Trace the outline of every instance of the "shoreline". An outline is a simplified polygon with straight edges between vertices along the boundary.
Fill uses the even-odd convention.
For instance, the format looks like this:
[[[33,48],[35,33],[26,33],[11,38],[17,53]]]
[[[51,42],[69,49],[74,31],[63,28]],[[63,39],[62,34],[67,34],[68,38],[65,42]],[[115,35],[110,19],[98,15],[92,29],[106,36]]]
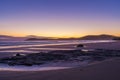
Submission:
[[[96,80],[119,80],[120,78],[119,73],[120,75],[120,58],[116,58],[118,59],[114,59],[106,61],[96,64],[90,65],[86,67],[82,67],[82,68],[80,67],[68,69],[55,70],[45,71],[0,71],[0,79],[3,80],[14,80],[12,79],[17,80],[60,80],[58,79],[63,80],[89,80],[89,79]]]
[[[24,71],[31,72],[31,71],[53,71],[53,70],[65,70],[65,69],[74,69],[74,68],[81,68],[82,69],[82,68],[85,68],[94,65],[100,64],[105,62],[109,62],[109,61],[115,60],[116,58],[110,58],[110,59],[106,59],[102,61],[93,61],[93,62],[90,62],[89,61],[84,64],[81,63],[80,64],[78,63],[78,65],[63,66],[63,67],[60,64],[59,66],[53,66],[53,67],[52,66],[46,66],[46,67],[43,65],[42,66],[32,66],[32,67],[27,67],[27,66],[10,66],[6,64],[2,64],[5,65],[5,66],[3,66],[4,68],[0,68],[0,71],[18,71],[19,72],[20,71],[20,72],[24,72]],[[5,69],[5,66],[6,66],[6,69]],[[69,64],[71,64],[70,62]],[[63,64],[62,64],[63,65]],[[0,65],[1,66],[1,65]]]
[[[32,71],[42,71],[55,70],[68,69],[79,67],[88,66],[86,65],[91,64],[89,62],[85,61],[83,62],[64,62],[50,63],[44,65],[40,65],[28,66],[20,66],[18,65],[14,66],[10,66],[6,64],[0,64],[1,68],[0,66],[0,71],[29,71],[27,72]]]
[[[85,48],[84,47],[80,49],[95,49],[94,47],[97,46],[97,47],[101,47],[101,44],[102,46],[107,45],[108,46],[108,45],[111,45],[111,44],[114,45],[120,43],[120,42],[110,42],[108,43],[108,42],[102,42],[102,43],[88,43],[83,45],[85,45]],[[44,67],[48,67],[48,69],[54,69],[55,68],[55,69],[64,69],[65,68],[66,69],[66,66],[63,66],[61,67],[61,65],[65,65],[63,64],[65,61],[60,64],[59,64],[59,62],[58,63],[52,63],[53,64],[47,65],[47,66],[44,66],[44,63],[42,67],[45,70]],[[71,45],[71,44],[68,44],[68,45],[63,45],[61,46],[61,45],[58,45],[58,47],[62,47],[62,46],[66,47],[67,46],[67,47],[70,47],[70,46],[75,46],[75,44],[73,44]],[[72,64],[72,65],[67,66],[67,68],[71,68],[71,66],[73,67],[73,66],[76,67],[76,65],[73,64],[71,62],[68,62],[69,64]],[[14,70],[14,66],[9,66],[9,65],[7,67],[6,70],[9,70],[9,68],[11,68],[11,70]],[[20,71],[20,70],[26,70],[21,68],[21,67],[20,70],[19,70],[19,68],[17,69],[17,67],[15,68],[16,70]],[[83,63],[81,61],[78,62],[78,64]],[[73,61],[73,63],[76,63],[77,61]],[[38,66],[38,68],[41,67],[41,65]],[[50,47],[50,46],[45,46],[45,47]],[[89,63],[86,63],[87,66]],[[38,53],[36,53],[36,57]],[[95,62],[93,61],[93,65]],[[36,71],[40,69],[36,69]],[[48,64],[51,63],[50,61]],[[53,46],[56,47],[56,45]],[[100,45],[100,46],[97,46],[97,45]],[[93,51],[93,53],[95,52]],[[85,61],[83,61],[84,63]],[[90,63],[91,65],[92,63]],[[17,66],[16,64],[15,66]],[[13,69],[11,67],[13,67]],[[15,54],[15,53],[12,53]],[[56,66],[53,66],[56,65]],[[3,67],[6,68],[3,66]],[[96,45],[94,46],[94,45]],[[118,45],[117,46],[118,47]],[[93,46],[93,48],[92,47]],[[98,49],[100,49],[98,48]],[[25,67],[23,66],[23,67]],[[8,68],[8,67],[10,67]],[[26,68],[27,69],[27,67]],[[33,68],[34,69],[34,67]],[[2,70],[2,68],[1,69]],[[97,48],[96,48],[97,49]],[[104,49],[103,50],[104,50]],[[69,51],[69,50],[68,51]],[[54,52],[54,51],[53,52]],[[60,53],[60,52],[59,53]],[[5,54],[5,53],[4,54]],[[9,54],[9,53],[8,53]],[[29,54],[29,53],[28,53]],[[34,54],[34,53],[33,54]],[[51,54],[51,53],[50,53]],[[62,54],[62,53],[61,53]],[[1,54],[0,54],[1,55]],[[46,64],[45,64],[46,65]],[[19,66],[19,65],[18,65]],[[83,65],[84,66],[84,65]],[[29,68],[29,67],[28,68]],[[49,68],[50,67],[50,68]],[[47,69],[47,68],[46,68]],[[5,69],[4,69],[5,70]],[[42,70],[42,69],[41,70]]]
[[[45,46],[46,45],[42,46],[32,47],[27,49],[23,47],[24,48],[6,48],[4,49],[0,48],[0,58],[5,57],[7,57],[7,55],[10,56],[17,53],[21,53],[25,54],[34,53],[42,52],[46,52],[54,50],[55,47],[57,51],[57,49],[60,50],[65,49],[72,50],[76,49],[76,45],[81,44],[85,45],[87,47],[81,49],[95,49],[99,48],[97,49],[102,48],[103,50],[104,47],[103,46],[103,44],[107,44],[105,45],[104,46],[107,46],[110,44],[108,43],[114,43],[111,45],[116,45],[117,43],[118,46],[114,46],[115,49],[117,47],[120,51],[120,46],[119,48],[120,44],[119,46],[120,43],[119,41],[112,41],[114,42],[107,42],[93,43],[77,43],[75,44],[76,43],[72,44],[74,43],[70,44],[54,45],[50,45],[52,44]],[[111,48],[108,47],[108,48],[109,49],[113,49],[113,47]],[[47,48],[51,49],[53,50],[48,50]],[[105,47],[106,49],[107,47]],[[99,45],[100,44],[102,45]]]
[[[72,67],[74,68],[57,69],[54,68],[54,70],[46,70],[38,71],[40,70],[34,71],[12,71],[4,70],[0,70],[0,80],[14,80],[12,79],[17,80],[90,80],[88,79],[97,80],[120,80],[120,75],[119,77],[120,71],[120,57],[114,57],[112,58],[108,58],[102,61],[98,61],[92,62],[87,63],[87,65]],[[113,43],[109,42],[111,43],[98,43],[100,44],[96,43],[86,44],[84,45],[88,47],[84,47],[87,49],[100,49],[102,46],[102,49],[107,48],[109,50],[115,50],[113,49],[118,50],[120,50],[120,42],[111,42]],[[107,46],[109,47],[106,47]],[[106,52],[107,54],[107,51]]]

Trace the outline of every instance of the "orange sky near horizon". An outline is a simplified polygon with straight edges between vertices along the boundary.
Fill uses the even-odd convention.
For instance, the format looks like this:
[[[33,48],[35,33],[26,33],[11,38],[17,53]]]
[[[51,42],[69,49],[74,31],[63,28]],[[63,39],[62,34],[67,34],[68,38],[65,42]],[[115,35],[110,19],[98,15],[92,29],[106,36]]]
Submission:
[[[28,20],[21,21],[15,20],[17,21],[12,20],[7,22],[7,20],[2,22],[1,24],[3,25],[0,25],[5,27],[1,28],[0,34],[3,35],[1,34],[5,35],[20,36],[34,35],[38,36],[55,37],[65,38],[72,37],[81,37],[87,35],[91,35],[108,34],[118,36],[120,36],[119,30],[120,23],[116,21],[112,20],[105,20],[105,19],[104,17],[104,21],[95,19],[90,19],[92,20],[86,19],[88,20],[82,19],[83,20],[79,19],[72,19],[74,18],[67,20],[69,19],[59,18],[52,18],[51,20],[47,19],[42,21],[30,20],[32,21]]]
[[[80,37],[88,35],[94,35],[107,34],[111,35],[120,36],[120,9],[119,0],[118,2],[115,0],[110,0],[109,2],[105,0],[100,0],[96,2],[96,0],[50,0],[30,0],[29,4],[27,0],[3,0],[1,1],[0,2],[0,12],[1,10],[0,17],[0,35],[20,36],[34,35],[38,36],[55,37],[63,38],[74,37]]]

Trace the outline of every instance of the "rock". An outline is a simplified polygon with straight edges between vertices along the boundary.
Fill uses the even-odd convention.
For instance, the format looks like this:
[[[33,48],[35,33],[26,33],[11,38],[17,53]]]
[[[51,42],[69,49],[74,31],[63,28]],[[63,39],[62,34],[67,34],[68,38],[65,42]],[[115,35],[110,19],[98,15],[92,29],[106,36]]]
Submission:
[[[79,44],[75,47],[79,48],[83,48],[85,46],[83,44]]]
[[[17,56],[21,56],[18,52],[16,55]]]
[[[17,64],[14,62],[8,62],[8,65],[11,66],[15,66]]]
[[[51,51],[47,53],[33,53],[24,55],[24,56],[20,54],[16,54],[16,56],[14,56],[3,58],[0,59],[0,63],[4,63],[10,65],[10,66],[19,65],[31,66],[34,65],[39,65],[43,64],[47,62],[54,61],[59,61],[64,60],[62,61],[78,60],[80,59],[81,61],[88,60],[100,61],[105,59],[107,57],[120,57],[120,50],[110,50],[100,49],[96,49],[98,50],[83,52],[85,51],[77,50],[63,50],[55,51]],[[80,47],[82,46],[80,45],[79,45]],[[79,58],[80,57],[82,58]]]
[[[22,65],[28,66],[32,66],[34,64],[29,63],[25,63]]]

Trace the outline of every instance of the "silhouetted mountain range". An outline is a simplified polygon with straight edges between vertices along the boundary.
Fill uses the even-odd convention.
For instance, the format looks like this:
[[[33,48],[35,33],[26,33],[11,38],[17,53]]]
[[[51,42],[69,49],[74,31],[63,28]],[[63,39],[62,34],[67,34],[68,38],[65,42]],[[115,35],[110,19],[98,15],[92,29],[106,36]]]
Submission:
[[[30,35],[23,37],[17,37],[5,35],[0,35],[0,41],[17,41],[15,40],[24,41],[30,41],[43,40],[54,40],[58,39],[63,40],[111,40],[115,39],[115,40],[119,38],[120,37],[118,37],[111,35],[104,34],[100,35],[88,35],[83,37],[77,38],[60,38],[48,37],[40,36]]]
[[[111,40],[115,38],[116,38],[116,36],[104,34],[100,35],[89,35],[79,38],[82,40]]]
[[[41,40],[54,39],[52,37],[48,37],[40,36],[30,35],[23,37],[17,37],[5,35],[0,35],[0,41],[19,41],[32,40]]]
[[[17,37],[5,35],[0,35],[0,41],[19,41],[17,40],[22,41],[26,39],[26,37]]]
[[[58,38],[56,39],[65,40],[112,40],[118,37],[111,35],[101,34],[103,35],[88,35],[83,37],[77,38]],[[29,38],[26,40],[30,41],[28,40],[44,40],[45,38],[41,39],[42,38]],[[46,38],[47,39],[55,39],[53,38]]]

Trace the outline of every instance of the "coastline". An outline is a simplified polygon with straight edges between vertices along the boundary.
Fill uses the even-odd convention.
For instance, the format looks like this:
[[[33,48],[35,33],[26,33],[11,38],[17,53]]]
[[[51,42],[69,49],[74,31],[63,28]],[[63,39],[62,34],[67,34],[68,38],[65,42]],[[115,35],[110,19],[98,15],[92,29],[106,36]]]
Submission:
[[[0,80],[14,80],[12,79],[17,80],[60,80],[58,79],[63,80],[90,80],[88,79],[97,80],[120,80],[120,76],[117,74],[120,74],[120,58],[110,58],[112,59],[107,59],[102,61],[94,62],[87,63],[87,65],[73,67],[71,68],[54,68],[53,70],[49,69],[51,70],[33,71],[35,70],[31,71],[24,71],[26,70],[21,71],[17,70],[19,71],[13,70],[10,71],[6,70],[0,70]],[[84,48],[87,49],[100,49],[101,46],[104,49],[105,46],[110,46],[106,48],[108,49],[112,50],[116,49],[114,50],[120,50],[120,46],[119,48],[120,42],[111,42],[109,43],[93,43],[85,44],[85,46],[88,46]]]
[[[80,48],[80,50],[83,49],[84,51],[84,49],[88,50],[91,49],[96,50],[97,49],[101,49],[105,50],[107,47],[107,50],[116,50],[120,50],[120,46],[119,48],[120,44],[120,42],[116,42],[118,41],[114,42],[104,42],[100,43],[102,42],[98,43],[86,43],[82,45],[85,45],[85,47]],[[71,68],[72,66],[77,67],[75,66],[77,65],[73,66],[75,65],[73,64],[69,61],[70,62],[63,61],[63,63],[62,61],[60,65],[60,62],[59,62],[54,63],[53,61],[53,63],[49,65],[49,63],[50,63],[52,62],[48,62],[48,65],[44,66],[44,65],[41,67],[44,69],[43,67],[55,67],[57,69],[63,69],[67,67],[67,68]],[[57,45],[47,46],[43,46],[43,48],[47,48],[50,47],[48,48],[52,47],[53,49],[57,47],[62,48],[67,48],[65,47],[69,48],[67,47],[72,48],[74,47],[73,51],[74,49],[78,49],[74,46],[76,46],[76,44],[68,44],[66,45]],[[9,53],[3,53],[3,56],[1,53],[0,56],[1,54],[0,58],[4,57],[8,57],[17,53],[12,53],[12,54],[8,52]],[[78,60],[79,61],[74,61],[74,60],[73,58],[73,63],[81,64],[81,63],[86,62],[85,66],[86,65],[89,64],[89,63],[91,60],[87,62],[86,61],[88,60],[85,60],[82,62]],[[14,67],[12,66],[7,65],[6,67],[7,71],[8,70],[10,69],[7,69],[9,67]],[[55,52],[56,53],[57,52],[63,54],[62,52],[54,51],[53,50],[53,54]],[[66,66],[65,66],[67,63],[71,64],[73,65]],[[37,54],[40,55],[38,53],[35,55],[33,56],[37,56]],[[38,68],[42,66],[41,65],[39,66],[38,67]],[[66,51],[63,53],[67,53]],[[25,54],[29,54],[31,53],[27,53]],[[70,56],[68,54],[66,55]],[[15,70],[17,68],[16,66]],[[64,63],[66,64],[61,64]],[[4,67],[3,64],[2,66]],[[39,48],[41,48],[40,46]],[[34,54],[33,52],[32,54]],[[94,63],[93,61],[92,63]],[[79,66],[78,64],[77,66]],[[111,48],[112,46],[112,49]],[[117,49],[114,49],[115,48]],[[51,55],[51,52],[50,53]],[[96,55],[96,52],[95,53]],[[9,55],[6,55],[7,54]],[[57,68],[58,67],[60,68]],[[2,68],[1,69],[2,71]],[[12,71],[12,68],[11,69]],[[19,72],[19,69],[18,70]]]
[[[67,44],[69,43],[65,44],[60,44],[52,45],[54,44],[42,45],[38,45],[35,47],[31,46],[30,48],[26,47],[21,47],[17,46],[11,47],[0,48],[0,58],[15,55],[13,54],[20,53],[27,54],[31,53],[46,52],[51,51],[55,49],[58,50],[72,50],[76,49],[76,45],[81,44],[85,45],[87,47],[81,49],[100,49],[98,48],[102,49],[106,48],[107,49],[112,49],[117,47],[120,51],[119,45],[120,46],[120,42],[118,41],[114,41],[108,42],[104,41],[106,42],[102,41],[101,40],[99,44],[99,42],[97,43],[93,41],[93,43],[88,43],[90,42],[85,43],[87,42],[83,43],[71,43]],[[119,46],[110,47],[112,48],[108,47],[110,44],[108,43],[114,43],[111,45],[117,45]],[[103,47],[104,46],[106,47]],[[29,49],[26,49],[27,48]]]

